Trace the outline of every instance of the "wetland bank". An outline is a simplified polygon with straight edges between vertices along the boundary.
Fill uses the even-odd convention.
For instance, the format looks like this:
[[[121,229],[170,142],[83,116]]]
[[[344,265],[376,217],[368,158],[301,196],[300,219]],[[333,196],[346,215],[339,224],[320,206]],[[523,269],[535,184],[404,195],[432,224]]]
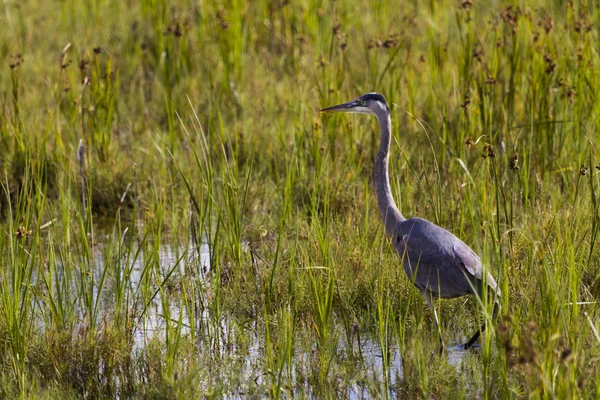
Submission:
[[[8,0],[0,5],[0,109],[0,398],[342,397],[347,398],[585,398],[598,396],[600,342],[598,228],[599,44],[600,8],[596,2],[415,2],[399,8],[394,2],[359,3],[347,1],[251,2],[169,2],[18,2]],[[376,121],[352,116],[321,116],[317,110],[374,90],[384,94],[391,106],[393,131],[390,171],[393,196],[405,216],[420,216],[452,231],[479,254],[502,289],[502,313],[475,351],[437,354],[438,343],[431,315],[420,293],[412,286],[384,235],[371,178],[380,134]],[[474,298],[436,302],[448,347],[462,343],[482,322],[481,305]]]

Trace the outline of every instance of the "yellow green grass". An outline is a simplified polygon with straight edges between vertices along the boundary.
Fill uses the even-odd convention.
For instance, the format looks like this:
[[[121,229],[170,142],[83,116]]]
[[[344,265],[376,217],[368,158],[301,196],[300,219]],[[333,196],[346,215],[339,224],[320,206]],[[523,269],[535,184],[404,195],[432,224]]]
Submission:
[[[600,93],[600,7],[596,1],[460,2],[251,1],[187,2],[140,1],[6,1],[0,9],[0,398],[162,397],[167,398],[230,397],[581,398],[598,397],[600,340],[598,231]],[[393,192],[404,215],[424,217],[452,231],[478,252],[503,292],[501,315],[483,336],[481,349],[453,357],[437,355],[437,335],[426,303],[406,277],[382,230],[371,179],[380,134],[375,120],[361,116],[322,116],[317,109],[352,99],[370,90],[382,93],[391,105],[394,134],[390,164]],[[461,343],[483,320],[482,304],[474,298],[438,301],[443,333],[449,345]],[[366,342],[377,349],[378,368],[364,353]],[[166,245],[176,250],[168,262],[163,255]]]

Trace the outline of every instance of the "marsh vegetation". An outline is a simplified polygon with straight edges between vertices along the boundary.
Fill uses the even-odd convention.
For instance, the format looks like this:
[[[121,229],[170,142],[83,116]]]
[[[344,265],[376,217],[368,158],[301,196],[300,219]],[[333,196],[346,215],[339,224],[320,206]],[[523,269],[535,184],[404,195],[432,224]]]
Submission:
[[[240,1],[6,1],[0,5],[0,384],[1,398],[173,398],[224,397],[575,398],[599,396],[600,318],[599,197],[600,57],[600,7],[597,1],[430,1],[398,5],[394,2]],[[478,253],[500,285],[502,310],[495,326],[484,334],[478,351],[437,354],[438,343],[429,309],[406,276],[384,234],[372,184],[373,163],[380,135],[375,119],[319,115],[318,110],[374,90],[384,94],[391,105],[394,130],[390,162],[393,193],[404,216],[420,216],[452,231]],[[437,302],[445,340],[449,346],[461,343],[482,323],[481,303],[467,298]]]

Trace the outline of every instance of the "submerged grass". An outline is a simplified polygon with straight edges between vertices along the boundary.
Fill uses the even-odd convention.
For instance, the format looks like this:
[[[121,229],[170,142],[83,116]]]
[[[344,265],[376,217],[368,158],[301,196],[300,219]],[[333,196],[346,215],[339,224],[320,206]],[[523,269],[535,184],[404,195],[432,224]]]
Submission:
[[[596,2],[415,2],[411,4],[301,1],[297,2],[106,2],[5,2],[1,4],[0,71],[0,398],[194,397],[269,397],[532,398],[597,397],[600,374],[598,215],[599,38],[600,8]],[[438,356],[437,334],[425,302],[405,275],[382,230],[371,179],[380,134],[375,121],[351,116],[322,117],[316,110],[374,90],[384,94],[391,104],[394,135],[390,165],[394,195],[405,216],[421,216],[446,227],[474,248],[500,284],[502,312],[493,323],[487,299],[438,300],[443,335],[450,346],[461,343],[485,320],[488,326],[479,351]]]

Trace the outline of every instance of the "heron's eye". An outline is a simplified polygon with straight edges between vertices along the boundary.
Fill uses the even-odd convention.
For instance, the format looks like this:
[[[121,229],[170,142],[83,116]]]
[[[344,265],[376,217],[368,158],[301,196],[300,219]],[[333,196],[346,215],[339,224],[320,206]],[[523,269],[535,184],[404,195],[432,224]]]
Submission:
[[[365,101],[361,99],[360,101],[359,99],[359,103],[362,107],[363,106],[365,105]]]

